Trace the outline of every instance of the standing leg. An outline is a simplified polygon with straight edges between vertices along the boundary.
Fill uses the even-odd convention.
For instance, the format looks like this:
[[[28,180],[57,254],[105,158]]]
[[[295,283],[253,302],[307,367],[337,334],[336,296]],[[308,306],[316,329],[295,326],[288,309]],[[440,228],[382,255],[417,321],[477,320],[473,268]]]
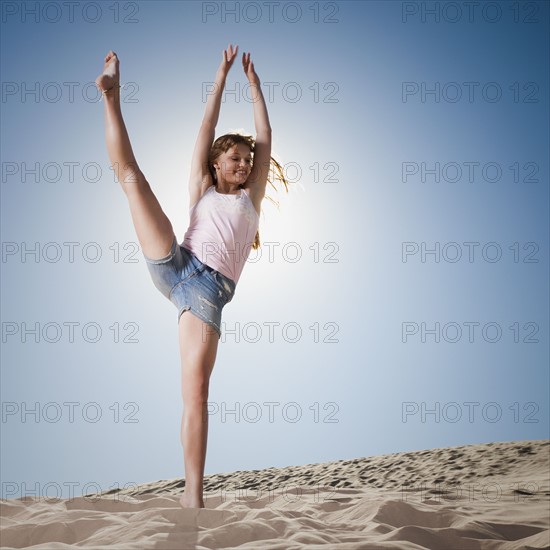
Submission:
[[[180,502],[183,507],[191,507],[204,508],[203,493],[203,481],[207,447],[208,419],[207,405],[209,390],[209,382],[216,358],[219,337],[216,331],[190,312],[185,310],[180,317],[179,324],[179,334],[182,374],[182,394],[184,405],[181,430],[181,440],[184,452],[185,476],[185,485],[184,494],[180,497]]]
[[[169,252],[173,242],[174,234],[171,223],[163,211],[150,186],[137,164],[123,119],[120,106],[119,71],[119,61],[115,53],[111,51],[105,58],[105,64],[102,74],[96,79],[96,83],[100,90],[106,91],[103,95],[105,107],[105,133],[108,152],[113,169],[128,199],[132,217],[137,236],[144,255],[152,259],[159,259],[165,257]]]

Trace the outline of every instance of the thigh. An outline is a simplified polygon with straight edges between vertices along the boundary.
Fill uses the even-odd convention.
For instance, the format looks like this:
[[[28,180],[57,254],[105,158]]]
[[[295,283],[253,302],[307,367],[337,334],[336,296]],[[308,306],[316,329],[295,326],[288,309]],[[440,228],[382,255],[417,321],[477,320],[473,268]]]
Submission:
[[[185,403],[194,400],[207,401],[209,380],[215,364],[219,340],[219,335],[213,328],[189,311],[184,311],[180,317],[178,326],[182,375],[182,396]]]
[[[173,291],[181,285],[186,284],[190,279],[196,275],[200,264],[187,250],[177,243],[176,235],[173,235],[171,247],[167,255],[161,258],[155,259],[148,258],[145,254],[143,255],[152,280],[155,286],[164,296],[178,305],[174,300],[172,296]]]
[[[207,325],[204,329],[202,338],[214,331],[221,337],[222,329],[222,312],[224,307],[232,297],[232,293],[219,281],[222,276],[198,260],[195,256],[191,255],[193,261],[198,267],[172,289],[170,295],[170,299],[176,306],[178,310],[178,324],[182,315],[189,311]]]
[[[136,181],[126,184],[125,191],[129,204],[131,215],[138,240],[144,255],[149,258],[154,259],[162,258],[167,255],[172,244],[174,233],[171,223],[161,207],[149,184],[141,172],[137,172]]]

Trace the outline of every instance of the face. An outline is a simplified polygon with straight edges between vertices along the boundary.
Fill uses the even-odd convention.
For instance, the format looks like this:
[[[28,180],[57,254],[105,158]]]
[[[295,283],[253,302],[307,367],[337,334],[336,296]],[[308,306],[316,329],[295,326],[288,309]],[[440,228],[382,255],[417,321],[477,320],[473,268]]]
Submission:
[[[246,181],[252,169],[252,155],[249,147],[243,144],[237,144],[224,153],[223,152],[213,164],[217,173],[218,181],[222,180],[230,184],[244,184]]]

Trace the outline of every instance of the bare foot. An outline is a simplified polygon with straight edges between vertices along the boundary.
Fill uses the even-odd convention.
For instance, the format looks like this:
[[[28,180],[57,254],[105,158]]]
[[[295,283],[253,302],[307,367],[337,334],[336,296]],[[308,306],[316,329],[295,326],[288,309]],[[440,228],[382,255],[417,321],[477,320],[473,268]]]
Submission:
[[[194,498],[190,498],[184,493],[180,498],[180,505],[184,508],[205,508],[204,502],[202,498],[198,499]]]
[[[115,53],[111,49],[105,58],[105,62],[102,74],[95,80],[96,84],[101,91],[105,91],[111,89],[116,85],[119,84],[120,77],[119,72],[119,60]]]

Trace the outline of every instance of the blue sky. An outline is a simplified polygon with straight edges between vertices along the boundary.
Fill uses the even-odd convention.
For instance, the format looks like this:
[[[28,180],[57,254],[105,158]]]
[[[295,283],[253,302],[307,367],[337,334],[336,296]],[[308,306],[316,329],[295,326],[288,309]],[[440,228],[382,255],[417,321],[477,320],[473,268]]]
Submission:
[[[548,105],[549,5],[544,2],[484,4],[471,13],[462,2],[282,2],[270,12],[265,3],[243,3],[225,2],[80,2],[71,13],[63,2],[2,4],[2,180],[1,185],[2,277],[1,458],[2,496],[68,494],[71,482],[75,493],[184,476],[179,434],[181,407],[176,310],[153,286],[138,247],[126,199],[109,168],[104,139],[103,108],[92,85],[110,48],[121,58],[122,107],[136,157],[181,240],[189,222],[187,180],[192,150],[204,108],[205,93],[229,41],[250,52],[267,96],[276,154],[293,181],[289,195],[278,194],[280,211],[265,202],[259,228],[264,248],[248,260],[232,302],[224,310],[222,339],[210,387],[211,412],[206,473],[278,467],[454,445],[548,437],[548,221]],[[229,76],[216,135],[239,129],[253,133],[253,119],[241,66],[236,63]]]

